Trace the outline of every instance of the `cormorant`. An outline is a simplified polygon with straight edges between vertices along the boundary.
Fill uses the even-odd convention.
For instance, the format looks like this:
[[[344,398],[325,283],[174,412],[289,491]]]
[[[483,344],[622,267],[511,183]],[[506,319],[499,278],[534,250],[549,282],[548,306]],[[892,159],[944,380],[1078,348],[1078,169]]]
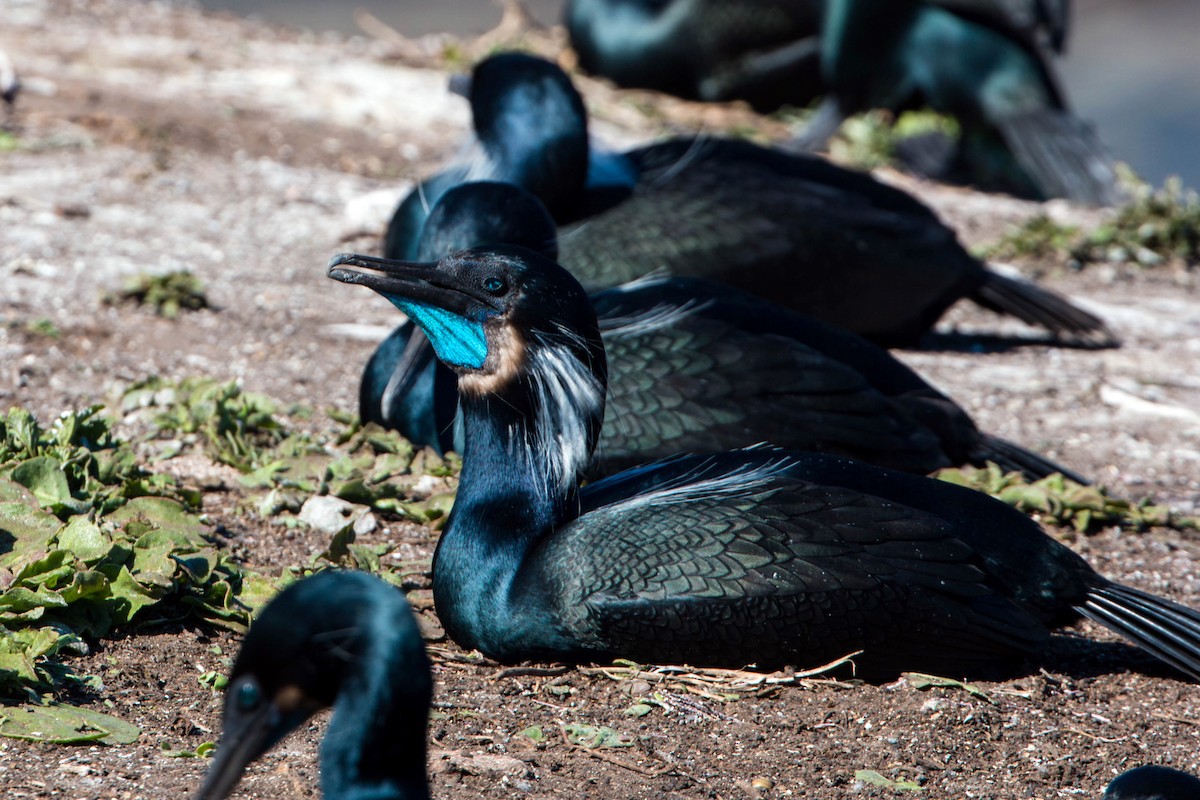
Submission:
[[[722,451],[766,441],[786,448],[842,454],[878,465],[923,474],[946,466],[991,461],[1035,479],[1059,471],[1086,480],[1019,446],[980,432],[962,409],[881,348],[853,334],[725,286],[695,279],[656,277],[591,294],[608,358],[608,412],[587,477],[594,478],[677,453]],[[462,425],[456,423],[458,402],[454,372],[437,360],[424,335],[406,321],[380,345],[365,368],[360,389],[360,418],[396,430],[418,445],[463,452]],[[488,244],[516,244],[556,257],[554,220],[536,198],[512,184],[479,182],[455,186],[438,201],[424,225],[418,259],[431,262],[450,252]]]
[[[822,0],[567,0],[564,16],[571,43],[584,70],[607,78],[624,87],[650,88],[686,98],[710,101],[745,100],[765,113],[785,105],[806,106],[823,92],[820,68]],[[927,0],[931,4],[965,16],[988,20],[1061,52],[1065,39],[1068,12],[1066,0]]]
[[[1113,161],[1088,125],[1072,114],[1050,66],[1027,26],[1032,18],[1035,30],[1048,30],[1050,42],[1061,45],[1066,5],[1033,0],[1002,3],[971,0],[929,3],[918,0],[827,0],[822,33],[822,71],[829,92],[816,116],[798,143],[811,149],[823,145],[847,116],[875,107],[896,111],[921,104],[955,116],[962,128],[959,158],[973,180],[1039,199],[1062,197],[1092,205],[1111,205],[1121,200]],[[1028,10],[1024,16],[1004,12],[1009,5]]]
[[[1200,800],[1200,779],[1190,774],[1166,767],[1147,765],[1126,771],[1113,780],[1107,788],[1102,800]]]
[[[786,105],[806,106],[821,94],[819,29],[822,0],[567,0],[564,15],[569,38],[583,70],[606,77],[622,87],[649,88],[686,98],[715,102],[742,99],[764,112]]]
[[[440,359],[457,371],[466,440],[457,498],[435,553],[432,578],[438,616],[452,639],[500,661],[626,659],[719,666],[821,664],[856,650],[858,674],[875,679],[910,669],[960,675],[1044,646],[1052,629],[1087,617],[1115,630],[1188,675],[1200,679],[1200,613],[1106,579],[1021,513],[983,493],[836,457],[759,448],[705,456],[684,456],[627,471],[581,488],[579,480],[599,435],[605,404],[606,361],[595,315],[583,287],[562,267],[538,253],[512,245],[455,252],[434,265],[335,257],[329,265],[330,278],[369,286],[400,304],[428,336]]]
[[[609,287],[664,269],[673,274],[712,279],[738,287],[889,346],[915,343],[955,301],[965,297],[1079,343],[1108,346],[1116,342],[1102,321],[1046,289],[995,273],[965,251],[952,232],[920,201],[867,175],[838,167],[819,158],[792,155],[742,141],[704,137],[672,139],[605,158],[589,157],[586,113],[580,96],[560,67],[533,56],[509,53],[485,59],[473,71],[469,92],[481,153],[467,165],[448,169],[423,182],[399,206],[385,236],[386,257],[415,259],[422,224],[430,208],[449,187],[468,180],[504,180],[536,194],[563,227],[559,242],[560,260],[591,290]]]
[[[226,694],[222,737],[215,759],[195,800],[218,800],[229,795],[247,766],[322,708],[334,708],[320,753],[322,791],[325,798],[371,798],[375,800],[429,800],[425,769],[426,727],[432,691],[429,663],[416,622],[402,592],[373,576],[356,572],[327,571],[292,584],[271,601],[252,624],[234,664]]]

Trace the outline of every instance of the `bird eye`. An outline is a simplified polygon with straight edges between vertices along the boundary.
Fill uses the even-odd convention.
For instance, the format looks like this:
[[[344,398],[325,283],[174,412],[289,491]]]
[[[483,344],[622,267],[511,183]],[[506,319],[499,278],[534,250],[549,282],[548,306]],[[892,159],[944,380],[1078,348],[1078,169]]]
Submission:
[[[483,284],[485,291],[497,296],[504,294],[508,288],[506,281],[498,277],[490,277],[485,280]]]
[[[254,682],[247,682],[240,685],[236,691],[236,702],[237,708],[241,711],[246,712],[254,710],[261,703],[262,695],[259,686]]]

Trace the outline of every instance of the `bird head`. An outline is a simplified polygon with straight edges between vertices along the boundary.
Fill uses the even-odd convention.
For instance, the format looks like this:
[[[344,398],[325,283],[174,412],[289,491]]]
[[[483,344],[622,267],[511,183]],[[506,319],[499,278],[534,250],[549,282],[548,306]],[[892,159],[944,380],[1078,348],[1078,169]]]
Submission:
[[[372,356],[364,372],[360,393],[360,414],[364,421],[374,421],[393,427],[415,443],[462,451],[461,428],[453,423],[458,403],[455,377],[438,363],[428,341],[409,320],[395,329]],[[472,182],[458,185],[441,196],[423,224],[416,258],[432,262],[453,251],[490,244],[514,244],[526,247],[552,259],[557,256],[556,227],[548,211],[533,195],[510,183]]]
[[[524,53],[504,53],[484,59],[475,67],[469,80],[460,89],[470,101],[476,135],[484,149],[495,162],[494,177],[516,183],[537,195],[556,215],[576,200],[587,180],[588,164],[587,113],[581,97],[564,71],[554,63]]]
[[[406,664],[408,687],[395,693],[421,706],[418,726],[422,729],[432,687],[420,637],[405,600],[394,588],[362,573],[329,571],[292,584],[272,600],[253,623],[235,660],[227,691],[222,725],[223,733],[215,759],[195,800],[217,800],[228,796],[248,766],[316,712],[334,705],[352,676],[361,676],[372,659],[381,657]],[[372,649],[371,643],[385,637],[391,646]],[[380,632],[371,625],[385,620],[388,631]],[[380,608],[387,614],[371,613]]]
[[[447,191],[438,201],[423,224],[418,252],[418,261],[435,261],[453,251],[493,244],[519,245],[539,253],[552,260],[557,259],[557,229],[554,221],[544,205],[532,194],[513,184],[487,181],[462,183]]]
[[[586,367],[602,388],[605,380],[604,357],[594,312],[582,287],[564,268],[542,255],[520,246],[496,245],[455,252],[434,263],[404,262],[350,254],[335,256],[328,266],[329,277],[343,282],[368,286],[386,297],[424,331],[442,361],[459,373],[459,391],[465,395],[499,394],[530,370],[536,352],[553,348]]]

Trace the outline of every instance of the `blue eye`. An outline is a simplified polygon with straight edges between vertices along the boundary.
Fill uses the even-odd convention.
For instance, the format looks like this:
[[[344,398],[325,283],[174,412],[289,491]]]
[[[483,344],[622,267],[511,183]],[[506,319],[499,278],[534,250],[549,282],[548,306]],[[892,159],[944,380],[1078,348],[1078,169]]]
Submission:
[[[486,278],[483,284],[485,291],[497,296],[504,294],[508,288],[507,284],[502,278],[496,277]]]
[[[262,700],[262,693],[256,682],[249,681],[237,687],[235,699],[236,705],[239,710],[245,712],[251,711],[258,707]]]

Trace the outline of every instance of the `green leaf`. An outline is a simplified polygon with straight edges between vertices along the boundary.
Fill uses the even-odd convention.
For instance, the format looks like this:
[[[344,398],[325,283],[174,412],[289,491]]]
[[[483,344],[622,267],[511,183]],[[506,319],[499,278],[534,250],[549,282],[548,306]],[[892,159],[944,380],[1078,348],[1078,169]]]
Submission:
[[[20,586],[9,589],[0,595],[0,612],[20,613],[39,608],[66,607],[68,603],[58,594],[40,587],[35,591]]]
[[[525,737],[536,743],[540,743],[546,741],[546,737],[543,730],[540,726],[532,725],[520,731],[515,735]]]
[[[194,750],[180,749],[176,750],[169,747],[166,742],[160,743],[160,754],[166,757],[173,758],[204,758],[209,757],[216,748],[215,742],[205,742],[201,744]]]
[[[95,741],[107,744],[127,744],[136,741],[140,734],[140,729],[116,717],[87,709],[61,704],[52,704],[47,706],[24,705],[20,706],[0,707],[0,735],[25,740],[59,744],[71,744]]]
[[[197,679],[201,685],[217,690],[224,690],[228,684],[228,678],[222,673],[215,671],[208,671],[200,674]]]
[[[62,550],[54,550],[45,554],[38,552],[36,558],[32,558],[24,563],[13,579],[13,586],[25,586],[31,588],[40,585],[45,585],[54,589],[60,581],[70,575],[72,571],[72,566],[66,564],[70,554]]]
[[[12,480],[28,488],[34,495],[40,504],[47,507],[56,507],[69,504],[72,500],[70,488],[61,462],[49,456],[40,456],[26,460],[16,467],[11,474]]]
[[[0,503],[15,503],[30,506],[37,506],[37,500],[31,491],[21,484],[6,478],[0,478]]]
[[[106,576],[100,572],[92,570],[82,570],[74,574],[72,583],[61,591],[61,597],[69,604],[85,599],[92,598],[102,599],[111,596],[109,589],[109,582]]]
[[[901,674],[916,690],[922,690],[930,688],[958,688],[993,705],[998,704],[982,690],[971,684],[958,680],[929,674],[912,672],[906,672]]]
[[[924,787],[912,781],[900,780],[892,780],[873,770],[857,770],[855,774],[855,779],[869,785],[892,789],[896,791],[924,791]]]
[[[83,515],[73,517],[57,537],[58,546],[70,552],[86,564],[94,564],[109,554],[113,547],[112,539],[100,530],[99,526]]]
[[[606,726],[595,726],[571,723],[563,723],[562,727],[568,740],[571,744],[590,749],[628,747],[633,746],[633,741],[629,736],[619,733],[615,730]]]
[[[109,576],[111,596],[119,602],[114,611],[113,621],[117,624],[124,624],[132,620],[141,609],[153,604],[162,597],[162,592],[151,589],[138,582],[126,567],[121,566],[115,576]]]
[[[42,557],[62,525],[58,518],[38,508],[18,503],[0,503],[0,550],[10,550],[0,557],[0,567],[16,568],[31,560]]]
[[[289,575],[285,570],[285,576],[279,579],[274,579],[252,573],[243,577],[239,601],[253,613],[257,614],[280,590],[293,581],[289,579]]]
[[[159,529],[179,532],[188,535],[201,536],[206,532],[206,528],[195,515],[187,511],[182,504],[175,500],[160,496],[136,497],[108,517],[119,523],[127,523],[134,520],[143,521]]]

